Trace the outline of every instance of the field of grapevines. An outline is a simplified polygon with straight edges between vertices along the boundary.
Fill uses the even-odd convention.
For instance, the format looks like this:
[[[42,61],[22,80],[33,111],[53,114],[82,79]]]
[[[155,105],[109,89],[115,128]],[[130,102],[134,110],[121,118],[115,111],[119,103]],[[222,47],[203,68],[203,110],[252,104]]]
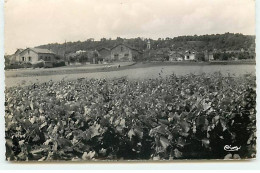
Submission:
[[[82,78],[71,81],[49,82],[41,84],[35,84],[28,86],[7,88],[5,92],[6,150],[6,159],[22,161],[33,160],[39,161],[62,160],[74,161],[95,160],[161,160],[184,159],[228,159],[251,158],[255,157],[256,133],[256,105],[255,76],[247,75],[237,77],[223,76],[219,73],[212,74],[190,75],[177,76],[173,74],[165,78],[160,78],[141,81],[128,80],[123,78],[115,80],[103,79],[88,79]],[[240,148],[235,151],[224,151],[224,145]]]

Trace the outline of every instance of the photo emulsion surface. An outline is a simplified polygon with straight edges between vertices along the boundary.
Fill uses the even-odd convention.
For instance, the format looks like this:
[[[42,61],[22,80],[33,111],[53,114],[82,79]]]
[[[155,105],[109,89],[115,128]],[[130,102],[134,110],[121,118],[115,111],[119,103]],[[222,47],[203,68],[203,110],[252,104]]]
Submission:
[[[224,160],[251,159],[256,157],[256,106],[255,1],[251,0],[159,0],[62,0],[58,1],[46,0],[6,0],[5,5],[5,128],[6,161],[114,161],[123,160],[154,161],[185,160],[193,159],[197,160],[216,159]]]

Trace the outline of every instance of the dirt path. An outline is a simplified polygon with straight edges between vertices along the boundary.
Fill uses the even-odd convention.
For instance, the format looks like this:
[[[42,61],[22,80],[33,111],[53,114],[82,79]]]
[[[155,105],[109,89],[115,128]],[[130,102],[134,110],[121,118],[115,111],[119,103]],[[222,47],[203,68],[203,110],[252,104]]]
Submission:
[[[49,75],[66,74],[86,73],[95,72],[109,71],[118,70],[119,65],[121,69],[122,68],[126,68],[135,64],[135,62],[119,62],[121,63],[107,64],[96,64],[67,66],[55,68],[38,68],[34,69],[30,68],[26,69],[18,69],[6,70],[5,72],[5,76],[8,77],[18,77],[37,76],[45,76]]]

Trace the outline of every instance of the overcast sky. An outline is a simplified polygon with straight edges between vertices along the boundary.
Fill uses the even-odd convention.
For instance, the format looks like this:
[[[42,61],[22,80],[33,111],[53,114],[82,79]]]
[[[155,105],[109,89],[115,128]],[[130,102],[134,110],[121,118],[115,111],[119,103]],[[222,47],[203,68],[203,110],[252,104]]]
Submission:
[[[255,34],[255,0],[5,0],[5,52],[9,54],[14,52],[18,48],[34,47],[39,45],[58,42],[62,44],[65,40],[70,41],[83,41],[89,38],[99,39],[103,37],[110,38],[115,38],[118,36],[125,38],[142,37],[152,38],[167,37],[173,37],[183,35],[193,35],[212,34],[230,32],[248,34],[252,35]]]

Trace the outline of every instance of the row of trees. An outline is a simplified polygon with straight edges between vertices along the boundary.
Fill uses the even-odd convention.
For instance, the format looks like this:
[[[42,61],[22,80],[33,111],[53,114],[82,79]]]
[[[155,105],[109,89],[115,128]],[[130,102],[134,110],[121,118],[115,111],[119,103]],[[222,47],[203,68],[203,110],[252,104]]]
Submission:
[[[227,50],[239,50],[242,48],[246,50],[250,49],[250,50],[254,51],[255,45],[255,36],[244,35],[242,34],[224,33],[226,34],[218,34],[206,35],[196,36],[198,35],[190,36],[181,36],[172,38],[166,37],[168,38],[149,39],[152,47],[150,48],[154,50],[162,48],[169,48],[173,50],[177,50],[180,49],[185,50],[189,50],[193,49],[197,51],[209,50],[210,51],[215,49],[224,51]],[[49,48],[57,54],[62,56],[66,54],[80,50],[98,50],[103,47],[111,48],[116,45],[120,43],[124,43],[130,46],[139,50],[145,50],[147,46],[148,38],[140,38],[142,37],[126,39],[124,38],[118,37],[115,39],[108,38],[103,38],[98,41],[96,41],[92,38],[85,41],[67,42],[62,44],[56,43],[45,45],[38,46],[41,48]]]
[[[242,52],[240,53],[214,53],[213,55],[215,60],[225,60],[240,59],[238,60],[247,59],[254,59],[255,57],[255,55],[251,54],[248,52]]]
[[[227,53],[223,52],[221,53],[213,53],[213,56],[214,60],[218,60],[222,61],[233,60],[254,59],[255,57],[255,55],[248,52],[234,53]],[[170,57],[166,52],[163,52],[163,54],[159,56],[158,56],[155,54],[150,54],[147,52],[145,52],[141,60],[140,58],[139,61],[159,60],[164,61],[169,61]],[[203,52],[199,52],[195,54],[197,62],[198,61],[209,61],[208,57]]]

